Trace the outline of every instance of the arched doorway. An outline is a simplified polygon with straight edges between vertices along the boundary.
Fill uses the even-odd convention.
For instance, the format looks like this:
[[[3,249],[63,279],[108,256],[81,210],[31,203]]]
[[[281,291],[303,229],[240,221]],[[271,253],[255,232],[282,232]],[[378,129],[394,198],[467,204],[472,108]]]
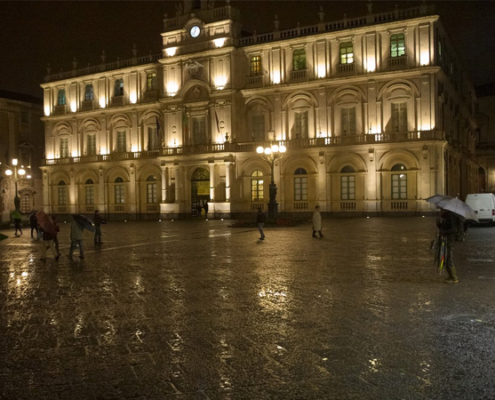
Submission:
[[[204,207],[204,204],[209,201],[210,187],[210,176],[209,171],[202,168],[197,168],[194,172],[191,178],[191,211],[193,216],[200,216],[200,211],[199,207]]]

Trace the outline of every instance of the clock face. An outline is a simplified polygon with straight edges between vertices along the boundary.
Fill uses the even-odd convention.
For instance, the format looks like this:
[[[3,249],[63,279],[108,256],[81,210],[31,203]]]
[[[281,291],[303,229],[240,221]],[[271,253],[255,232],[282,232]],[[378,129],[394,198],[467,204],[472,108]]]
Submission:
[[[199,36],[200,32],[200,30],[199,26],[195,25],[190,29],[190,33],[191,37],[195,38]]]

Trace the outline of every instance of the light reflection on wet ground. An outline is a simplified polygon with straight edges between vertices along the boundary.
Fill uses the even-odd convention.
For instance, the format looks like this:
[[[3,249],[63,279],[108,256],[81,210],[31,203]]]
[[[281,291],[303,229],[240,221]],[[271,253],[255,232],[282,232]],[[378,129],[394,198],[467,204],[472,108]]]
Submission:
[[[471,228],[466,242],[456,244],[456,259],[461,284],[446,286],[436,273],[428,246],[435,233],[433,218],[367,219],[324,219],[325,239],[312,240],[310,225],[293,228],[266,228],[267,241],[257,243],[257,229],[229,229],[230,221],[146,222],[111,223],[104,227],[103,246],[94,248],[90,234],[85,237],[86,259],[67,259],[69,225],[62,225],[60,236],[63,256],[57,264],[51,257],[45,265],[39,261],[39,244],[26,236],[0,241],[0,399],[390,399],[495,399],[495,347],[495,315],[493,308],[495,297],[495,227]]]

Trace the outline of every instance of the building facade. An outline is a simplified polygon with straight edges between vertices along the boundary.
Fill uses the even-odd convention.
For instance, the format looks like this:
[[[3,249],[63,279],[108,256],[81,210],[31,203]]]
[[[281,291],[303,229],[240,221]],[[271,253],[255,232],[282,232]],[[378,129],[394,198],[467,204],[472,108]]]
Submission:
[[[259,207],[266,209],[271,179],[277,184],[279,209],[282,214],[306,213],[319,204],[323,213],[422,213],[431,209],[424,199],[438,192],[463,197],[478,187],[479,167],[474,156],[476,124],[474,114],[476,98],[438,16],[427,5],[383,14],[373,14],[371,3],[364,17],[327,23],[321,10],[318,25],[281,30],[276,19],[273,32],[242,37],[238,10],[227,4],[214,8],[211,2],[186,0],[177,6],[175,17],[165,17],[162,53],[119,62],[100,65],[47,76],[43,85],[46,159],[43,170],[44,210],[53,213],[90,213],[98,209],[110,218],[138,219],[194,216],[198,204],[208,203],[211,217],[243,217]],[[284,145],[287,151],[273,168],[256,153],[257,146]]]
[[[491,83],[476,88],[478,102],[478,106],[476,116],[478,126],[477,143],[477,148],[476,153],[480,161],[479,178],[479,188],[478,192],[490,192],[495,193],[495,102],[495,83]]]
[[[10,222],[10,214],[15,208],[14,200],[16,196],[15,187],[16,187],[15,174],[8,176],[6,170],[13,171],[15,167],[12,163],[13,158],[18,160],[18,169],[23,168],[26,172],[25,176],[18,175],[17,187],[21,213],[27,216],[30,212],[43,206],[42,195],[41,173],[40,168],[44,152],[44,127],[41,120],[43,113],[42,100],[26,95],[1,90],[0,96],[0,223],[6,223]]]

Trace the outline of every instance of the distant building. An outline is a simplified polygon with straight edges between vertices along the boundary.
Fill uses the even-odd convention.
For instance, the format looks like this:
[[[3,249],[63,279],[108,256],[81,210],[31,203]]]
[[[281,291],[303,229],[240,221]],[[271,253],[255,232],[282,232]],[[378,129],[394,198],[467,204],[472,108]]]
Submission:
[[[176,6],[176,16],[164,18],[163,51],[155,56],[134,57],[130,60],[107,63],[103,54],[101,65],[68,71],[47,76],[43,84],[46,158],[42,171],[45,208],[54,213],[92,212],[97,208],[111,218],[138,219],[195,215],[198,205],[208,201],[211,217],[249,216],[259,207],[266,208],[273,168],[255,152],[258,146],[283,145],[288,151],[273,167],[280,213],[305,213],[320,204],[323,213],[421,213],[432,209],[423,199],[439,192],[462,197],[478,188],[479,166],[475,158],[475,93],[461,66],[439,18],[426,3],[417,8],[374,14],[371,2],[364,17],[328,22],[321,10],[318,24],[281,31],[276,19],[273,32],[241,37],[239,11],[227,4],[215,8],[212,1],[186,1]]]
[[[477,146],[477,154],[480,160],[481,166],[479,171],[480,177],[479,192],[491,192],[495,193],[495,82],[475,88],[476,89],[478,100],[478,107],[476,117],[478,125]]]
[[[22,177],[18,174],[18,195],[21,201],[20,208],[22,213],[26,214],[35,209],[42,207],[42,191],[40,166],[44,152],[44,126],[41,120],[43,113],[42,100],[31,96],[0,90],[0,208],[1,222],[10,221],[10,212],[14,210],[15,186],[14,175],[6,176],[5,171],[12,168],[12,159],[18,159],[18,169],[23,168],[27,173]]]

